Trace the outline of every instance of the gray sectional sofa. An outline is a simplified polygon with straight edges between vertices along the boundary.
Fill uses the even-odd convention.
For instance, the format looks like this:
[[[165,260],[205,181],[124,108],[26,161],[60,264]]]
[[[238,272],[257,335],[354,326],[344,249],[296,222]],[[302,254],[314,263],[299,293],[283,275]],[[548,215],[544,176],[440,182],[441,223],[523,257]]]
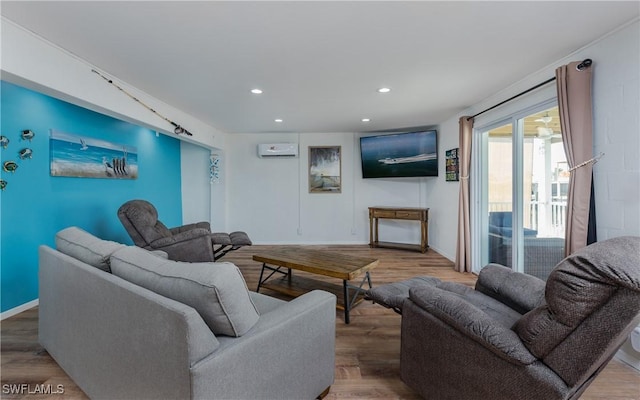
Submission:
[[[237,267],[230,263],[183,263],[169,260],[162,254],[99,239],[72,226],[56,234],[56,249],[42,245],[39,250],[39,341],[45,349],[89,397],[96,399],[309,399],[325,395],[334,379],[335,347],[335,296],[324,291],[314,291],[287,302],[249,291]]]

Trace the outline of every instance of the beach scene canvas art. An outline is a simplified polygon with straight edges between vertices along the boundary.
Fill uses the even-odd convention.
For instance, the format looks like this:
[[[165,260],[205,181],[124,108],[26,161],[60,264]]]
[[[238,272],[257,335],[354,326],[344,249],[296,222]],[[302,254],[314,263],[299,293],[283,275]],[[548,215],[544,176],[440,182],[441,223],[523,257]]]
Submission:
[[[341,146],[322,147],[310,146],[309,149],[309,193],[341,193]]]
[[[51,176],[120,179],[138,179],[137,147],[119,144],[98,139],[52,130],[50,137],[50,166]]]

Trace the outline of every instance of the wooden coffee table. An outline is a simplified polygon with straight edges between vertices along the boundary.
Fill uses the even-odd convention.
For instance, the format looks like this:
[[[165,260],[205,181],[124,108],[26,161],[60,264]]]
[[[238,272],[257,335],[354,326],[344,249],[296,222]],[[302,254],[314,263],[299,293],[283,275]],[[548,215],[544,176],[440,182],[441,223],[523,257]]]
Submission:
[[[377,259],[352,256],[333,252],[295,247],[283,247],[276,250],[263,251],[253,255],[253,260],[263,263],[257,289],[266,288],[295,297],[315,289],[325,290],[334,293],[338,298],[342,298],[342,305],[338,301],[337,309],[344,309],[346,325],[350,322],[350,310],[356,305],[363,300],[364,289],[365,281],[370,289],[372,287],[369,271],[379,264]],[[341,279],[342,286],[301,276],[293,276],[292,270],[297,270],[319,275]],[[358,286],[351,284],[352,280],[364,274]],[[264,278],[265,270],[269,274]]]

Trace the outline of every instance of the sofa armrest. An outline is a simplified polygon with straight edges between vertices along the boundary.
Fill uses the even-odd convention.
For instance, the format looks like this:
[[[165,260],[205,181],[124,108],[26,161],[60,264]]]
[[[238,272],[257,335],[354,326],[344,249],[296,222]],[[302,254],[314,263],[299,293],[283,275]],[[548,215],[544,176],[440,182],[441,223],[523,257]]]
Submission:
[[[335,364],[335,331],[336,297],[332,294],[322,291],[316,290],[294,299],[261,315],[256,325],[242,337],[236,338],[219,337],[221,345],[217,350],[192,368],[194,398],[255,398],[255,393],[260,393],[261,398],[297,399],[308,398],[315,398],[333,383]]]
[[[505,304],[522,314],[524,314],[537,307],[544,304],[544,296],[546,283],[542,280],[533,276],[517,272],[498,264],[489,264],[482,269],[478,277],[475,288],[476,290]]]
[[[209,232],[211,231],[210,227],[210,223],[206,221],[202,221],[200,222],[188,224],[182,226],[174,227],[169,229],[173,235],[183,232],[195,229],[204,229],[208,231]]]
[[[500,357],[514,364],[525,365],[533,363],[537,360],[524,345],[517,334],[512,330],[506,327],[483,311],[454,293],[435,287],[422,287],[410,290],[409,299],[418,306],[469,338],[477,342]]]
[[[156,240],[150,243],[150,245],[156,248],[178,243],[187,242],[199,238],[205,237],[210,240],[211,233],[206,230],[201,228],[197,228],[186,231],[180,232],[168,237],[163,237]]]
[[[168,253],[169,259],[190,262],[209,262],[214,261],[213,245],[211,239],[211,234],[207,231],[203,229],[194,229],[194,230],[183,232],[170,237],[158,239],[150,244],[151,248],[162,250]]]
[[[491,339],[484,338],[478,339],[475,334],[469,332],[477,327],[476,321],[471,320],[466,327],[459,321],[453,323],[426,310],[411,300],[407,300],[403,307],[401,338],[400,373],[402,381],[426,398],[441,399],[490,399],[494,400],[555,399],[567,398],[569,389],[564,381],[539,359],[526,365],[514,360],[514,357],[488,343]],[[502,338],[502,333],[497,333],[496,341]],[[517,382],[508,379],[508,377],[518,377]],[[490,332],[484,330],[485,336]],[[516,344],[515,350],[521,346]]]

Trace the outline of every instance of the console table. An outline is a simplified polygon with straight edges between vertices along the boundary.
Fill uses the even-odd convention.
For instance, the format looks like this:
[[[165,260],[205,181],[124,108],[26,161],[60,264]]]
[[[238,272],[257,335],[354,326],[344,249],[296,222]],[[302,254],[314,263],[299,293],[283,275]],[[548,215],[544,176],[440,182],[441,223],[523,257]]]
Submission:
[[[416,208],[410,207],[406,208],[386,207],[369,207],[370,237],[370,247],[383,247],[416,250],[425,253],[428,248],[428,232],[427,228],[429,212],[429,208]],[[419,245],[413,244],[382,242],[378,241],[378,219],[388,219],[413,220],[420,222],[421,228],[421,242]]]

